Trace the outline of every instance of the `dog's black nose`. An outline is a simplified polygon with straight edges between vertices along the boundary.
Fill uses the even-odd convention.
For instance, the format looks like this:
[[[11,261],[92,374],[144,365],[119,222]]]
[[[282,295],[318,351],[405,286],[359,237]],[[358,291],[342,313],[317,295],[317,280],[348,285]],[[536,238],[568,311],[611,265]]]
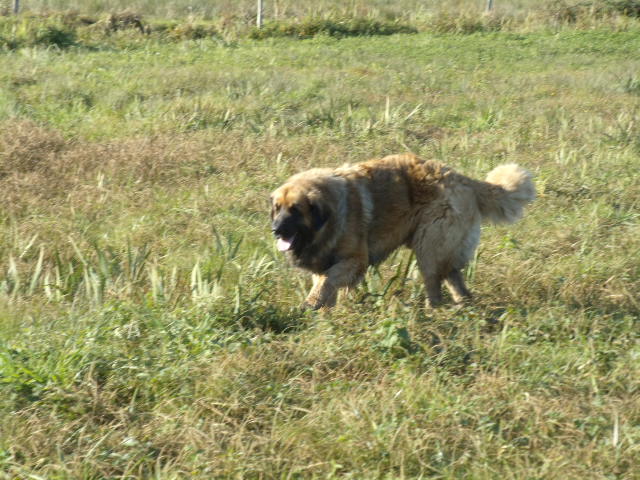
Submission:
[[[276,235],[281,235],[283,232],[286,223],[285,219],[282,215],[278,215],[272,222],[271,227],[272,233]]]

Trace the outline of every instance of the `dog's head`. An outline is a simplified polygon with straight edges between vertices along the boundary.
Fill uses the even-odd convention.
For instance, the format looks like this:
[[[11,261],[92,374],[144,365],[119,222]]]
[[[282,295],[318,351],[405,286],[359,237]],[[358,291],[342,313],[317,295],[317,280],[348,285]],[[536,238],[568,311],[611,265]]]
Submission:
[[[329,219],[330,215],[328,208],[322,203],[322,196],[312,186],[291,182],[285,184],[273,192],[271,196],[271,209],[272,231],[275,237],[278,250],[285,252],[290,251],[298,255],[307,247],[312,244]]]

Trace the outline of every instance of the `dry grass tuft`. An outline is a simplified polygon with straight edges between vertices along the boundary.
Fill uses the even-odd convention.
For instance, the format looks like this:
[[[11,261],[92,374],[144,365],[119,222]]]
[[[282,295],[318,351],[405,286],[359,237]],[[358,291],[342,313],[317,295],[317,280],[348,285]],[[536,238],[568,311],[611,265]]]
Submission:
[[[2,133],[0,137],[0,177],[4,178],[12,174],[25,174],[37,172],[48,173],[51,168],[51,160],[66,148],[67,144],[60,132],[42,127],[28,120],[15,119],[5,122],[2,126]]]

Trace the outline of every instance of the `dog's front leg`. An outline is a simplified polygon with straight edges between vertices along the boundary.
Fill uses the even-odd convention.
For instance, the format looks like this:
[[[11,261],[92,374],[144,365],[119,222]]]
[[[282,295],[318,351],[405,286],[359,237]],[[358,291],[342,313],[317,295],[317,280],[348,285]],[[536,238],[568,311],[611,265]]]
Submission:
[[[363,277],[367,267],[367,263],[354,259],[350,259],[338,263],[334,265],[322,274],[313,274],[313,286],[305,301],[305,307],[315,310],[322,308],[330,308],[335,306],[339,288],[355,286]]]
[[[330,282],[327,276],[322,274],[313,274],[313,286],[306,299],[303,306],[315,310],[325,307],[325,308],[329,308],[335,305],[337,298],[338,288]]]

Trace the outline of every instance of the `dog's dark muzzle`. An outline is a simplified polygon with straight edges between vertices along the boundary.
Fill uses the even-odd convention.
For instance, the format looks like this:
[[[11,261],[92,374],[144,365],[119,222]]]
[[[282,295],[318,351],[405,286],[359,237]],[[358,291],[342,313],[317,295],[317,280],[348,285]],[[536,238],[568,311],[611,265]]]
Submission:
[[[272,223],[272,230],[273,234],[277,237],[288,238],[294,236],[297,231],[297,222],[293,215],[284,212],[275,217]]]
[[[281,251],[285,251],[293,249],[294,242],[299,229],[299,219],[296,215],[286,211],[282,211],[274,219],[272,223],[272,231],[277,239],[277,248]]]

